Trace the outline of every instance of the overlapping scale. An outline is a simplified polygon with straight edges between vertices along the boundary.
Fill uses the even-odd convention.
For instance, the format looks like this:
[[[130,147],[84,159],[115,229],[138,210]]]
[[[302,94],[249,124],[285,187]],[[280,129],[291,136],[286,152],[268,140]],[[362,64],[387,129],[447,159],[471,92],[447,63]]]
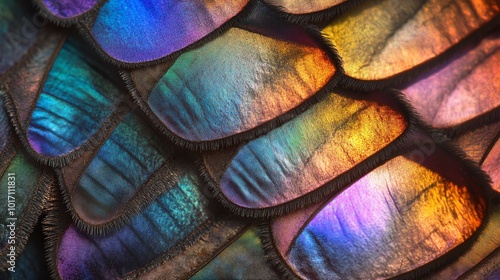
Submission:
[[[359,80],[370,81],[389,78],[427,62],[442,54],[477,30],[487,26],[496,24],[500,10],[499,1],[491,0],[434,0],[430,1],[416,0],[402,2],[394,0],[378,0],[376,1],[367,1],[351,10],[344,15],[333,20],[323,30],[324,35],[336,48],[344,63],[345,72],[349,76]]]
[[[242,10],[249,0],[221,1],[177,1],[173,0],[147,1],[133,0],[129,1],[117,0],[108,0],[100,10],[94,22],[88,27],[91,35],[95,40],[98,46],[108,55],[115,60],[126,63],[137,63],[151,61],[167,56],[192,44],[218,29]]]
[[[127,98],[124,86],[120,84],[121,80],[113,67],[98,60],[89,53],[86,49],[81,47],[76,39],[70,37],[60,51],[46,79],[34,106],[26,128],[26,137],[32,149],[42,157],[49,159],[68,157],[81,150],[83,146],[88,146],[92,140],[99,138],[102,133],[103,127],[109,126],[115,121],[119,105]]]
[[[453,262],[449,263],[441,269],[432,273],[422,279],[429,280],[454,279],[458,279],[463,275],[478,265],[491,254],[500,247],[500,236],[498,233],[498,228],[500,228],[500,205],[497,204],[492,207],[491,214],[480,234],[477,240],[473,243],[471,247],[462,254],[455,260]],[[479,277],[471,279],[484,279]]]
[[[297,107],[324,87],[334,74],[336,70],[328,55],[314,39],[307,32],[295,25],[285,23],[264,13],[240,27],[233,27],[216,39],[196,49],[186,52],[164,66],[166,72],[155,79],[148,76],[158,76],[158,68],[142,69],[131,72],[131,80],[138,92],[139,97],[156,120],[167,129],[169,134],[184,141],[199,143],[219,140],[239,134],[248,132],[271,121]],[[156,84],[150,91],[146,83]]]
[[[56,242],[52,250],[56,250],[56,270],[60,277],[64,279],[82,278],[87,279],[112,279],[136,275],[146,271],[146,267],[155,266],[179,254],[188,245],[198,241],[205,232],[209,231],[212,225],[211,220],[214,216],[214,207],[203,193],[204,186],[190,162],[180,159],[176,162],[180,169],[171,171],[170,174],[173,185],[160,196],[150,205],[144,208],[123,227],[117,230],[101,236],[88,235],[78,230],[74,225],[70,225]],[[56,221],[56,226],[60,224]]]
[[[454,142],[473,160],[477,163],[481,164],[485,157],[488,151],[492,146],[500,134],[500,122],[496,122],[496,123],[485,125],[476,129],[467,132],[462,135],[455,137]]]
[[[159,279],[164,278],[166,274],[173,279],[187,279],[203,267],[219,253],[221,249],[226,247],[245,231],[251,221],[245,220],[240,218],[217,212],[211,220],[210,226],[191,244],[174,256],[170,257],[167,261],[154,268],[150,271],[141,274],[138,278],[146,280],[151,279]],[[216,206],[212,211],[218,211]]]
[[[460,278],[463,279],[472,279],[493,280],[497,279],[500,275],[500,266],[498,265],[500,262],[500,248],[499,248],[486,258],[473,269],[469,271]]]
[[[53,178],[32,159],[28,157],[25,153],[15,147],[12,146],[0,155],[0,185],[3,186],[3,190],[0,194],[0,203],[3,207],[0,208],[0,255],[4,261],[0,264],[0,269],[3,270],[9,267],[16,266],[17,258],[24,248],[28,238],[34,227],[42,211],[43,204],[45,200],[44,194],[48,186],[52,183]],[[13,264],[6,262],[13,260]]]
[[[454,142],[486,172],[492,180],[492,187],[495,191],[500,192],[500,139],[500,121],[495,122],[475,129],[472,129],[460,136],[454,137]]]
[[[43,244],[44,238],[42,234],[41,228],[37,227],[31,235],[22,253],[16,256],[15,267],[11,270],[0,271],[0,279],[7,280],[30,279],[50,279],[50,275],[46,263],[45,256],[45,252]]]
[[[33,10],[22,0],[4,0],[0,2],[0,42],[3,42],[0,45],[0,76],[6,72],[11,67],[24,55],[37,39],[40,32],[40,28],[44,22],[40,23],[38,18],[33,17]],[[33,21],[35,19],[37,20],[35,25]]]
[[[65,19],[73,18],[83,14],[96,6],[96,4],[100,2],[100,0],[40,0],[44,8],[48,10],[52,14],[56,17],[60,18]]]
[[[492,180],[492,187],[498,192],[500,192],[500,139],[497,139],[496,143],[492,147],[486,156],[482,164],[482,168],[485,172],[489,174]]]
[[[135,109],[129,112],[115,129],[108,135],[109,137],[98,150],[89,151],[73,162],[62,168],[60,172],[61,182],[66,188],[69,200],[73,211],[79,225],[94,231],[96,226],[114,226],[114,219],[120,219],[118,223],[123,222],[129,216],[133,215],[141,209],[140,207],[146,204],[162,192],[172,188],[171,172],[175,174],[177,168],[175,163],[177,160],[174,155],[177,149],[173,144],[160,138],[147,123],[139,110]]]
[[[488,112],[495,108],[500,106],[500,80],[496,75],[500,70],[500,41],[497,33],[482,40],[480,44],[462,55],[428,77],[424,78],[402,90],[426,122],[438,128],[449,128],[471,120],[477,116]]]
[[[5,76],[7,108],[13,115],[12,119],[22,141],[28,149],[35,157],[43,162],[55,165],[66,164],[93,145],[99,144],[107,130],[114,125],[120,112],[120,106],[127,97],[125,88],[118,74],[113,71],[110,65],[100,62],[84,48],[78,47],[77,39],[71,38],[61,51],[66,35],[62,33],[51,32],[42,35],[34,45],[31,54],[25,57],[24,63],[15,65]],[[68,71],[69,67],[73,72]]]
[[[38,93],[43,85],[47,73],[51,67],[51,63],[55,58],[61,46],[64,42],[66,37],[66,33],[53,32],[49,32],[41,36],[41,37],[35,44],[31,53],[23,58],[24,63],[15,65],[3,78],[7,88],[6,93],[6,98],[9,102],[5,105],[14,115],[12,119],[15,125],[21,133],[21,140],[25,135],[26,127],[30,117],[32,109],[36,100]]]
[[[258,235],[258,231],[256,227],[252,227],[221,252],[210,262],[190,278],[192,280],[217,279],[280,279],[279,275],[274,270],[266,260],[260,239]]]
[[[258,138],[243,145],[233,155],[227,156],[228,160],[222,164],[213,162],[218,159],[219,155],[214,156],[209,154],[205,155],[205,163],[212,179],[216,183],[218,191],[223,199],[238,208],[258,210],[280,206],[292,201],[296,204],[298,199],[313,192],[324,185],[330,185],[330,190],[340,187],[339,182],[352,179],[360,169],[374,167],[375,163],[371,160],[360,165],[365,160],[386,147],[403,133],[409,124],[393,96],[383,91],[364,96],[365,100],[361,99],[354,93],[331,93],[325,99],[291,121]],[[378,160],[382,160],[386,154],[378,153]],[[219,165],[219,171],[215,171],[215,165]],[[335,181],[339,176],[344,179]]]
[[[396,157],[375,169],[334,197],[304,210],[274,219],[270,225],[271,237],[278,251],[278,258],[282,259],[289,268],[289,272],[306,279],[385,279],[408,273],[418,273],[418,269],[455,250],[472,236],[486,218],[487,208],[487,201],[484,195],[485,180],[474,175],[478,171],[472,171],[470,164],[461,163],[447,151],[436,146],[435,152],[424,158],[419,158],[419,162],[412,160],[412,153]]]
[[[4,96],[2,92],[0,90],[0,154],[4,153],[5,149],[6,149],[11,138],[11,127],[10,129],[11,124],[4,106]]]
[[[316,12],[328,9],[337,5],[347,2],[349,0],[316,0],[312,1],[296,0],[297,1],[291,0],[265,0],[266,3],[279,7],[283,11],[287,13],[294,14],[303,14]]]

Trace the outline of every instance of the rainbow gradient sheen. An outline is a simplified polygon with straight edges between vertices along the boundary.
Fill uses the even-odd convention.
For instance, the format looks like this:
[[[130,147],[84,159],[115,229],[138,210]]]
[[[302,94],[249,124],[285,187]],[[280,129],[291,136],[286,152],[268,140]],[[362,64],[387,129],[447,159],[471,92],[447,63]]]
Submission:
[[[71,18],[82,14],[88,11],[94,7],[100,0],[41,0],[46,9],[56,16],[62,18]]]
[[[497,35],[484,38],[480,44],[440,70],[402,90],[426,122],[438,128],[445,128],[458,125],[500,106],[500,79],[496,76],[500,71],[500,42]]]
[[[496,250],[497,252],[500,247],[500,236],[497,231],[500,227],[500,205],[497,204],[492,206],[491,214],[487,220],[485,220],[485,225],[477,239],[467,251],[460,255],[457,259],[450,263],[449,263],[441,269],[432,275],[434,279],[459,279],[467,271],[477,267],[477,265],[490,255]],[[473,279],[485,279],[478,276],[478,278],[470,278]],[[461,279],[467,279],[466,277]]]
[[[111,57],[121,62],[131,63],[144,62],[158,59],[180,50],[196,42],[215,30],[242,10],[249,0],[222,1],[218,0],[191,1],[163,0],[153,1],[131,0],[127,1],[121,0],[108,0],[100,10],[91,29],[91,34],[95,39],[98,45]]]
[[[274,240],[286,239],[291,241],[278,247],[278,251],[293,271],[302,278],[315,279],[387,279],[414,270],[444,255],[468,239],[479,227],[486,213],[486,205],[477,186],[468,174],[460,173],[458,165],[448,158],[444,160],[452,170],[445,170],[437,164],[441,158],[448,156],[440,149],[431,158],[422,165],[403,156],[399,156],[372,171],[335,197],[322,204],[315,205],[313,210],[306,210],[308,218],[295,214],[303,224],[294,239],[289,238],[290,233],[285,230],[290,218],[276,218],[271,225]]]
[[[175,174],[176,185],[171,189],[163,194],[159,198],[131,220],[126,226],[110,234],[103,236],[93,236],[85,234],[72,225],[65,231],[58,246],[57,259],[57,270],[63,279],[112,279],[121,278],[142,268],[160,257],[175,253],[175,245],[186,244],[185,239],[202,226],[207,221],[210,210],[207,199],[202,195],[199,188],[201,181],[193,170],[185,170],[184,172]]]
[[[264,208],[279,205],[298,198],[319,188],[355,166],[367,158],[388,145],[405,130],[408,124],[400,111],[384,102],[362,101],[332,92],[327,98],[286,124],[244,145],[230,161],[219,183],[220,191],[232,203],[245,208]],[[391,98],[381,93],[385,98]]]
[[[491,178],[492,182],[492,186],[495,191],[500,192],[500,140],[497,140],[485,158],[482,164],[482,169],[488,173]]]
[[[430,0],[409,0],[403,5],[397,0],[377,0],[375,1],[366,1],[329,23],[323,30],[324,37],[335,46],[344,63],[344,69],[347,75],[360,80],[374,80],[388,78],[428,61],[443,53],[476,30],[487,23],[500,14],[500,4],[495,0],[462,0],[452,1]]]
[[[74,210],[81,219],[90,224],[94,225],[108,222],[117,216],[147,181],[165,162],[169,145],[163,145],[164,143],[145,122],[137,111],[131,111],[112,133],[80,176],[76,187],[68,186],[68,190]]]
[[[304,30],[298,29],[294,36],[301,38],[303,42],[296,40],[282,40],[276,39],[238,28],[232,28],[221,36],[197,49],[187,52],[179,57],[162,77],[151,93],[147,101],[153,112],[169,130],[182,139],[195,142],[215,140],[227,137],[250,130],[285,113],[299,105],[314,94],[326,84],[335,72],[335,68],[324,51],[315,43]]]
[[[33,12],[28,6],[23,4],[20,0],[2,0],[0,3],[0,42],[2,42],[0,45],[0,77],[21,58],[37,39],[39,31],[37,27],[35,27],[31,21]]]
[[[79,48],[73,40],[69,39],[60,52],[47,77],[32,113],[27,130],[27,138],[32,148],[41,155],[49,157],[58,157],[70,153],[84,144],[97,132],[102,125],[112,114],[121,100],[122,94],[112,77],[117,76],[111,71],[115,69],[108,65],[101,65],[101,62],[93,58]]]
[[[294,14],[303,14],[316,12],[330,8],[343,3],[350,0],[312,0],[307,1],[303,0],[263,0],[272,5],[277,6],[283,11],[287,13]]]

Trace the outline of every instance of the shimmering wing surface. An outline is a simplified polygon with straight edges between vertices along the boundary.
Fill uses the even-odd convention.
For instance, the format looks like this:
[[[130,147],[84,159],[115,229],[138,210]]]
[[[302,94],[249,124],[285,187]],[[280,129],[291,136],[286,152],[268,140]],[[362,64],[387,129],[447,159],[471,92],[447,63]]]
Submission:
[[[55,271],[63,279],[83,278],[100,279],[120,278],[127,276],[135,277],[156,267],[163,271],[167,271],[171,261],[176,264],[177,270],[182,266],[187,265],[184,269],[185,272],[196,268],[188,266],[198,263],[200,259],[205,262],[221,246],[235,235],[234,230],[243,227],[235,221],[225,225],[219,220],[228,219],[227,215],[217,212],[217,207],[204,195],[205,187],[193,166],[192,162],[186,161],[181,157],[176,163],[179,168],[170,172],[170,179],[173,183],[171,188],[162,193],[153,203],[141,209],[139,213],[131,217],[130,222],[123,227],[109,232],[103,235],[89,235],[81,231],[73,224],[61,222],[60,208],[52,212],[46,222],[53,229],[48,233],[53,245],[50,250]],[[196,256],[188,257],[191,249],[196,247],[200,242],[202,250],[197,252]],[[216,248],[210,248],[205,242],[216,244]],[[180,275],[181,271],[173,271],[168,275]],[[180,255],[184,263],[175,259]]]
[[[99,133],[104,131],[103,127],[108,126],[115,121],[118,108],[126,97],[124,86],[120,84],[121,80],[112,66],[105,64],[94,57],[85,49],[81,47],[75,38],[70,38],[61,49],[44,82],[28,123],[26,137],[32,149],[42,157],[50,159],[65,157],[74,157],[74,153],[78,152],[82,146],[88,146],[91,139],[99,138]]]
[[[500,4],[494,0],[470,0],[448,1],[434,0],[430,1],[420,0],[414,0],[402,2],[395,0],[378,0],[376,1],[367,1],[351,10],[344,15],[333,20],[323,29],[324,35],[336,48],[343,61],[346,74],[358,80],[370,81],[389,78],[400,73],[411,69],[435,58],[466,38],[477,30],[496,18],[500,12]]]
[[[0,6],[0,187],[0,233],[0,254],[4,259],[10,251],[11,217],[16,217],[16,273],[1,277],[47,278],[39,266],[40,251],[26,243],[41,215],[51,277],[65,279],[228,279],[297,277],[315,279],[346,279],[413,278],[443,279],[496,277],[498,271],[500,210],[499,205],[500,101],[498,97],[498,33],[500,6],[499,0],[329,0],[195,1],[157,0],[36,0],[39,12],[29,6],[28,0],[4,0]],[[268,217],[258,238],[252,217]],[[281,273],[264,262],[263,251],[282,269]],[[86,42],[64,31],[71,24]],[[12,215],[12,183],[15,179],[15,209]],[[459,149],[446,141],[452,139],[474,162],[467,159]],[[403,88],[409,102],[397,91]],[[11,264],[1,262],[0,271]]]
[[[70,19],[81,15],[95,7],[101,0],[39,0],[43,7],[54,16],[63,19]]]
[[[99,149],[90,151],[69,165],[62,168],[60,172],[61,183],[65,186],[67,196],[74,214],[80,226],[93,232],[99,228],[107,229],[118,226],[140,210],[157,196],[172,187],[172,179],[170,174],[177,172],[177,159],[173,156],[178,149],[173,144],[160,138],[147,123],[144,116],[137,109],[129,112],[110,134],[108,138]]]
[[[280,257],[284,260],[294,274],[304,278],[317,279],[337,279],[354,278],[377,279],[394,277],[417,269],[452,251],[469,238],[478,229],[486,215],[487,208],[483,190],[484,181],[474,177],[473,172],[463,172],[463,166],[442,149],[437,148],[435,152],[420,163],[412,160],[410,156],[399,156],[380,166],[356,182],[334,198],[301,211],[275,219],[270,225],[271,233]]]
[[[179,1],[175,0],[147,1],[134,0],[130,1],[116,0],[111,0],[106,2],[89,28],[89,32],[101,49],[108,55],[119,62],[132,63],[146,62],[167,56],[192,44],[206,36],[220,27],[244,8],[249,0],[221,1]]]
[[[491,210],[491,214],[478,238],[472,245],[470,249],[468,249],[454,261],[448,264],[441,269],[425,277],[424,279],[434,280],[447,279],[457,279],[478,265],[481,261],[489,256],[489,255],[500,247],[500,236],[498,233],[498,229],[500,226],[500,205],[494,205]],[[479,277],[474,279],[484,279]]]
[[[500,136],[500,122],[497,122],[474,129],[467,132],[462,135],[455,137],[453,140],[469,157],[477,163],[480,164],[483,162],[489,150]]]
[[[486,125],[485,125],[476,129],[471,130],[460,136],[455,137],[454,141],[476,162],[480,165],[483,170],[489,175],[492,181],[492,187],[496,192],[500,192],[500,122],[499,121]]]
[[[55,178],[38,166],[34,160],[30,158],[21,150],[12,150],[7,152],[0,157],[0,183],[4,188],[0,195],[0,204],[4,206],[0,210],[0,216],[1,220],[0,229],[0,255],[4,261],[10,259],[9,254],[14,256],[14,267],[16,258],[23,250],[28,238],[37,222],[42,210],[45,199],[45,192],[49,184],[51,184]],[[12,265],[5,261],[0,266],[2,270]]]
[[[53,178],[48,171],[42,168],[20,148],[10,128],[3,101],[3,93],[0,93],[0,184],[2,187],[0,194],[0,220],[0,256],[4,260],[0,265],[0,269],[4,270],[12,265],[6,261],[14,257],[14,267],[16,262],[16,258],[22,251],[41,213],[45,198],[45,193],[47,186],[53,182]]]
[[[157,68],[140,69],[131,73],[130,79],[146,109],[153,116],[153,120],[160,123],[172,137],[195,144],[220,140],[240,134],[256,133],[254,129],[268,130],[261,127],[297,107],[309,99],[327,84],[337,70],[323,46],[302,28],[280,20],[276,14],[264,9],[255,9],[250,17],[245,23],[230,29],[216,39],[196,49],[186,52],[165,65],[166,71],[163,75],[156,75]],[[154,89],[149,90],[147,83],[155,83]],[[151,75],[159,78],[147,79]]]
[[[206,156],[205,161],[207,168],[223,199],[238,208],[259,210],[283,205],[311,193],[334,180],[339,176],[350,171],[369,157],[386,147],[404,132],[409,123],[391,95],[382,92],[371,96],[372,99],[363,100],[357,99],[355,94],[342,94],[332,93],[326,98],[293,120],[263,136],[249,142],[240,147],[219,172],[213,172],[210,155]],[[350,178],[355,177],[355,172],[344,176]],[[340,185],[331,184],[333,189],[339,189]],[[364,168],[371,164],[365,162]]]
[[[426,122],[438,128],[449,128],[461,124],[474,118],[479,115],[484,114],[500,106],[500,80],[497,75],[500,70],[500,41],[497,33],[482,40],[480,44],[462,55],[438,71],[402,90]]]

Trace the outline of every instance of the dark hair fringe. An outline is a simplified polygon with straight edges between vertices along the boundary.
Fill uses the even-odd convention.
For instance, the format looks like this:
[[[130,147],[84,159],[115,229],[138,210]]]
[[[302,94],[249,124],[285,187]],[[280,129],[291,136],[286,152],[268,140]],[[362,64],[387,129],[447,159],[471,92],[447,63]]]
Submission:
[[[176,244],[168,250],[165,253],[141,268],[130,272],[122,277],[125,279],[136,279],[142,275],[153,270],[174,257],[175,256],[180,254],[188,248],[200,241],[199,237],[217,225],[218,223],[209,218],[209,220],[198,227],[193,231],[184,239]]]
[[[91,224],[84,220],[73,207],[71,196],[68,192],[68,188],[65,183],[63,173],[61,169],[55,169],[61,190],[63,200],[72,217],[73,221],[78,228],[87,234],[92,235],[97,235],[101,236],[120,229],[127,224],[130,223],[133,218],[156,200],[160,196],[166,192],[171,187],[176,183],[169,177],[169,173],[164,171],[170,167],[170,162],[166,161],[163,165],[158,168],[136,191],[134,195],[130,198],[116,216],[116,217],[106,222],[98,224]],[[163,183],[164,185],[160,184],[159,182]]]
[[[88,138],[87,141],[67,154],[55,157],[50,157],[42,155],[35,151],[29,143],[26,135],[27,131],[21,123],[17,116],[17,109],[8,87],[4,85],[5,97],[5,106],[9,115],[16,132],[26,151],[40,163],[46,165],[53,167],[61,167],[68,164],[90,149],[100,146],[107,139],[109,135],[121,121],[126,114],[120,109],[126,106],[127,93],[122,92],[123,96],[121,102],[119,102],[114,110],[107,119],[102,122],[100,126],[93,135]],[[40,50],[41,43],[45,37],[43,37],[30,49],[28,53],[23,56],[22,63],[17,64],[16,67],[27,67],[27,60]],[[41,94],[41,91],[50,71],[51,66],[45,74],[41,86],[37,91],[37,96],[30,110],[33,111],[36,104]],[[53,64],[66,39],[61,38],[58,48],[51,57],[50,64]],[[44,36],[50,36],[50,33]],[[30,116],[28,120],[32,117]]]
[[[197,151],[211,151],[235,145],[245,141],[253,139],[268,132],[273,129],[294,118],[301,113],[327,96],[337,85],[343,72],[342,62],[335,47],[322,37],[319,30],[315,27],[310,25],[302,25],[301,27],[315,40],[326,53],[336,68],[335,72],[327,83],[313,95],[303,102],[294,108],[283,114],[258,126],[246,131],[220,139],[195,142],[184,139],[180,137],[164,126],[157,116],[151,110],[148,105],[138,92],[130,72],[123,70],[120,73],[134,101],[146,114],[155,126],[175,144],[187,149]]]
[[[28,48],[14,64],[7,69],[4,73],[0,74],[0,90],[6,90],[5,82],[9,80],[11,73],[22,67],[26,67],[28,59],[33,57],[44,45],[45,41],[52,36],[61,36],[61,41],[65,36],[66,38],[68,33],[64,30],[54,26],[44,27],[40,29],[40,33],[35,41]]]
[[[53,24],[60,27],[66,28],[74,26],[78,24],[81,18],[82,18],[87,14],[97,13],[101,8],[108,0],[100,0],[91,8],[83,13],[70,18],[66,18],[60,17],[56,15],[49,11],[45,5],[42,0],[31,0],[35,7],[36,7],[37,11],[40,15],[48,20]]]
[[[456,143],[452,142],[452,138],[447,135],[444,130],[432,127],[424,121],[403,94],[395,89],[390,90],[400,97],[400,99],[404,100],[403,105],[406,111],[408,111],[414,118],[416,126],[420,128],[427,136],[431,138],[436,135],[441,135],[447,138],[441,143],[435,143],[445,150],[452,157],[463,164],[466,169],[473,173],[470,175],[477,179],[480,186],[491,201],[494,201],[498,198],[500,198],[500,193],[495,192],[491,187],[491,180],[488,175],[482,170],[478,164],[471,159],[469,157]]]
[[[192,50],[218,37],[234,26],[249,14],[251,13],[255,6],[255,2],[250,1],[239,13],[211,32],[197,41],[183,48],[162,57],[153,60],[141,62],[124,62],[116,59],[107,54],[95,40],[90,30],[93,25],[94,21],[97,16],[97,10],[82,15],[81,18],[76,26],[83,38],[91,45],[93,50],[104,60],[120,68],[136,68],[146,66],[153,66],[165,62],[174,58],[187,51]]]
[[[500,139],[500,131],[498,131],[496,135],[495,135],[493,139],[492,137],[492,141],[489,145],[485,151],[485,152],[481,158],[478,163],[481,167],[482,165],[486,159],[493,148]]]
[[[481,190],[484,194],[490,203],[494,204],[498,203],[500,198],[500,194],[493,189],[491,185],[491,179],[487,173],[474,161],[462,150],[460,148],[457,144],[451,141],[447,141],[438,145],[442,147],[449,152],[450,156],[451,156],[456,160],[462,163],[467,171],[469,172],[470,176],[476,179]],[[438,133],[440,131],[435,129],[431,129],[434,133]]]
[[[465,153],[451,142],[447,141],[442,143],[437,143],[446,153],[454,159],[459,161],[466,169],[470,178],[478,183],[477,187],[482,191],[485,197],[486,208],[484,212],[484,216],[481,224],[469,238],[462,243],[447,252],[443,255],[428,263],[415,269],[396,276],[394,279],[419,279],[434,272],[458,258],[464,252],[470,249],[478,240],[485,227],[489,223],[492,210],[492,191],[489,185],[489,177],[479,168],[477,164],[468,158]],[[297,276],[282,257],[275,245],[270,224],[270,219],[261,225],[260,232],[263,246],[268,260],[280,270],[288,279],[297,279]],[[432,128],[424,128],[427,134],[435,132]]]
[[[105,120],[97,131],[84,143],[72,151],[62,156],[52,157],[43,156],[34,150],[27,139],[26,132],[17,117],[16,109],[11,98],[8,93],[5,103],[14,127],[17,134],[26,151],[41,164],[53,167],[62,167],[70,163],[74,160],[79,157],[85,152],[89,150],[100,146],[109,136],[109,135],[123,119],[125,115],[120,110],[116,110]],[[123,102],[117,106],[118,107],[123,106]]]
[[[168,129],[162,123],[145,102],[137,91],[133,82],[128,72],[122,71],[121,74],[135,102],[148,117],[154,125],[170,140],[180,147],[195,151],[213,151],[238,144],[242,142],[250,140],[264,134],[294,118],[325,97],[337,83],[338,77],[337,72],[333,75],[331,80],[321,89],[315,94],[296,107],[285,113],[256,127],[241,133],[236,134],[222,139],[194,142],[186,140],[178,136]]]
[[[267,261],[283,274],[284,278],[292,280],[300,279],[293,271],[287,263],[282,257],[277,248],[274,242],[274,239],[272,235],[272,231],[271,227],[270,220],[266,220],[259,225],[259,234]]]
[[[432,273],[436,272],[441,268],[449,264],[460,257],[461,254],[469,250],[478,240],[478,238],[481,234],[485,226],[489,221],[489,217],[485,217],[481,225],[469,238],[459,245],[449,251],[443,255],[428,263],[415,269],[396,276],[390,279],[421,279],[426,276],[432,276]],[[269,220],[262,223],[259,228],[259,231],[267,261],[270,263],[282,273],[286,279],[300,279],[293,271],[293,270],[283,258],[279,252],[274,242],[270,222]]]
[[[393,90],[387,90],[386,92],[396,103],[401,110],[408,124],[404,132],[389,144],[353,167],[349,170],[337,176],[333,179],[317,189],[283,204],[271,207],[258,209],[252,209],[239,206],[233,203],[221,192],[215,179],[211,177],[202,160],[198,161],[200,170],[203,177],[219,202],[232,212],[243,217],[265,218],[282,215],[301,208],[319,201],[326,196],[341,190],[381,164],[386,162],[396,155],[401,154],[409,150],[413,146],[409,142],[414,133],[418,132],[420,127],[424,125],[422,120],[400,92]]]
[[[42,228],[45,238],[45,255],[50,275],[52,279],[61,279],[57,269],[57,255],[59,247],[59,243],[66,229],[68,229],[71,224],[71,220],[62,202],[61,194],[58,188],[54,185],[48,189],[47,196],[47,201],[43,211],[47,214],[42,221]]]
[[[355,7],[361,3],[366,0],[349,0],[333,6],[332,7],[314,12],[299,14],[295,14],[288,12],[285,7],[278,5],[274,4],[272,0],[264,0],[263,3],[269,7],[274,10],[283,18],[290,22],[302,24],[307,23],[311,23],[315,24],[322,23],[333,20],[335,18],[345,13]]]
[[[386,78],[374,80],[363,80],[351,77],[347,75],[343,76],[340,82],[340,86],[350,89],[365,91],[371,91],[394,87],[404,87],[423,78],[431,72],[435,71],[443,67],[448,63],[450,58],[460,54],[461,52],[479,44],[483,38],[485,36],[496,29],[500,24],[500,17],[495,17],[489,22],[472,32],[467,36],[440,54],[420,64]],[[332,45],[336,45],[333,41]]]
[[[455,126],[442,129],[445,134],[452,138],[456,138],[461,136],[471,131],[486,125],[494,124],[500,121],[500,106],[489,111],[479,115],[465,122]]]
[[[12,98],[10,91],[6,83],[1,84],[0,92],[2,92],[4,96],[4,105],[7,112],[10,118],[12,126],[14,127],[15,132],[18,136],[18,138],[25,148],[25,149],[33,158],[41,160],[38,155],[31,147],[31,146],[25,138],[25,132],[22,125],[18,118],[17,109]],[[18,68],[23,68],[28,67],[28,60],[34,56],[36,52],[40,51],[42,43],[46,37],[52,36],[51,35],[50,31],[44,33],[39,40],[37,40],[14,66],[9,69],[4,75],[9,79],[10,72],[14,71]],[[59,43],[57,48],[61,48],[65,39],[62,37]],[[57,56],[58,55],[53,54],[50,60],[52,64]],[[44,81],[49,73],[44,73]],[[42,89],[39,87],[38,92]],[[45,162],[40,162],[43,164]]]
[[[47,195],[48,199],[46,206],[44,210],[47,214],[42,223],[45,237],[46,258],[48,265],[51,278],[56,279],[61,279],[57,269],[57,255],[62,238],[65,232],[72,223],[72,218],[68,211],[64,205],[64,199],[61,191],[54,186],[50,190],[49,194]],[[206,232],[218,224],[212,220],[218,218],[209,216],[207,220],[190,233],[186,238],[179,242],[156,259],[136,270],[130,272],[126,275],[120,276],[126,279],[134,279],[145,273],[150,271],[159,266],[192,245],[199,241],[199,236]],[[106,234],[113,234],[112,231]]]
[[[37,223],[42,213],[42,209],[47,199],[47,190],[53,183],[53,177],[48,169],[44,169],[36,182],[34,182],[33,190],[26,208],[22,214],[22,217],[17,221],[16,232],[16,245],[15,252],[18,257],[23,251],[30,235]],[[8,266],[7,262],[0,263],[0,270],[5,270]],[[1,254],[6,251],[7,247],[5,247]]]
[[[0,174],[3,174],[8,167],[10,163],[17,153],[19,152],[20,148],[17,139],[17,138],[14,134],[9,137],[9,138],[6,143],[6,145],[0,154]]]
[[[198,266],[197,269],[193,270],[190,274],[188,278],[189,279],[200,271],[204,269],[205,267],[206,266],[219,256],[224,250],[230,246],[239,239],[248,231],[254,226],[255,222],[253,221],[247,221],[246,225],[243,226],[237,230],[238,232],[230,238],[228,238],[228,241],[222,246],[221,246],[216,250],[204,261],[202,265]],[[216,223],[217,227],[219,223]]]

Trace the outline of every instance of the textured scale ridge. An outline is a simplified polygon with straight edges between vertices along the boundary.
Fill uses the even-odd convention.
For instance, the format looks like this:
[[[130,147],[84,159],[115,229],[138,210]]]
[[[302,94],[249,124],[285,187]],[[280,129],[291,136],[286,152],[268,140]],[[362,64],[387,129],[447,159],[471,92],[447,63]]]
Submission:
[[[204,143],[220,143],[227,139],[248,138],[243,135],[258,134],[269,130],[280,116],[294,113],[298,107],[315,97],[324,87],[332,85],[337,68],[330,58],[331,54],[318,37],[297,25],[280,20],[277,15],[268,9],[258,6],[249,14],[249,18],[226,31],[217,38],[197,48],[188,51],[162,65],[130,72],[126,77],[135,92],[139,102],[157,124],[171,136],[182,143],[187,142],[186,146],[205,147]],[[152,81],[154,86],[148,86]]]
[[[27,139],[33,149],[42,156],[55,157],[66,155],[86,143],[100,128],[104,123],[110,119],[122,99],[120,89],[109,80],[114,74],[110,71],[106,72],[105,68],[100,66],[98,61],[89,59],[87,53],[79,49],[71,37],[65,44],[59,53],[45,81],[37,100],[27,128]]]
[[[423,64],[442,54],[484,26],[488,26],[490,21],[494,25],[500,11],[499,3],[493,0],[477,1],[431,1],[415,0],[409,1],[404,5],[399,5],[397,1],[383,0],[379,1],[367,1],[353,9],[344,16],[336,18],[323,29],[323,34],[336,48],[343,61],[346,74],[355,79],[363,81],[370,81],[390,78]],[[356,34],[351,34],[352,29],[361,26]]]
[[[263,136],[249,142],[238,150],[226,166],[223,174],[211,174],[223,197],[231,203],[243,208],[254,209],[269,208],[282,205],[308,194],[329,183],[358,165],[362,164],[367,158],[388,146],[405,131],[410,124],[389,95],[380,94],[380,99],[367,101],[357,99],[355,94],[344,94],[331,93],[328,97],[293,120]],[[385,124],[383,127],[376,124]]]
[[[300,278],[321,279],[342,279],[347,277],[376,279],[387,278],[413,271],[452,250],[469,238],[480,226],[487,212],[486,202],[480,180],[456,173],[457,165],[453,162],[453,168],[441,171],[433,161],[439,158],[446,161],[446,153],[439,149],[423,162],[413,161],[411,154],[396,157],[372,171],[331,200],[313,206],[305,211],[278,218],[270,224],[273,239],[280,256]],[[417,184],[412,181],[416,176],[421,179]],[[367,204],[371,206],[360,207]]]
[[[459,279],[497,279],[500,275],[500,106],[499,91],[500,3],[496,0],[317,0],[155,1],[133,0],[4,0],[0,2],[0,258],[0,279]]]

